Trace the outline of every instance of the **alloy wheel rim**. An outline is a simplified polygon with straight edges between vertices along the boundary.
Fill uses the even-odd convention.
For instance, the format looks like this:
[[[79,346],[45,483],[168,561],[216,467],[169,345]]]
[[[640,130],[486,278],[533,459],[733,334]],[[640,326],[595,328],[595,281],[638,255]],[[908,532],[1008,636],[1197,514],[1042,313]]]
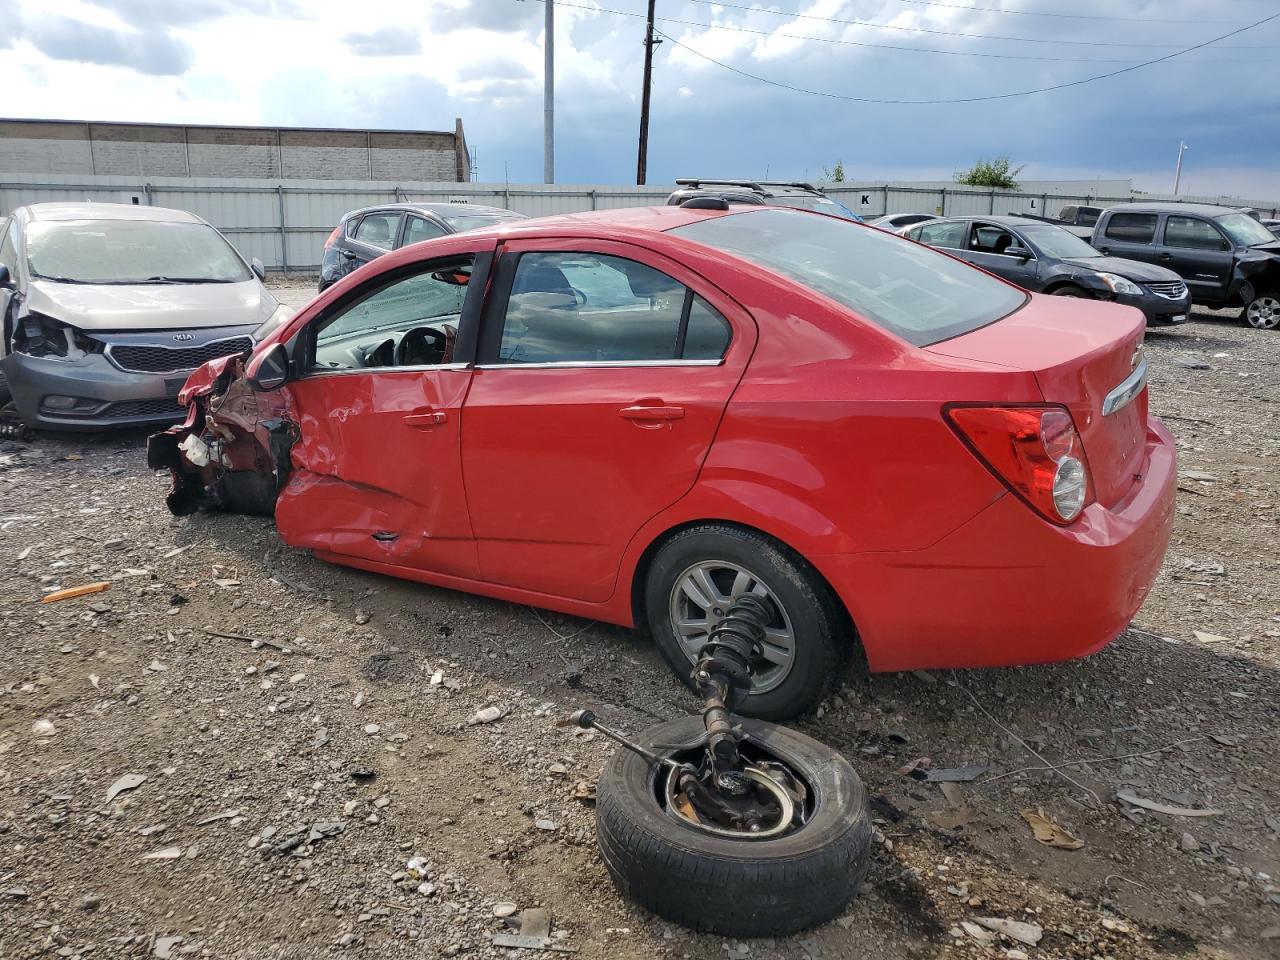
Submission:
[[[1272,329],[1280,325],[1280,299],[1269,296],[1256,298],[1247,308],[1247,318],[1250,325],[1260,329]]]
[[[765,643],[754,652],[751,694],[761,694],[774,689],[786,679],[794,665],[796,642],[791,619],[774,592],[763,579],[748,569],[727,561],[714,560],[696,563],[688,567],[675,579],[669,602],[671,627],[682,651],[691,665],[695,663],[712,630],[723,618],[734,601],[744,594],[751,593],[769,602],[774,614],[767,628]]]

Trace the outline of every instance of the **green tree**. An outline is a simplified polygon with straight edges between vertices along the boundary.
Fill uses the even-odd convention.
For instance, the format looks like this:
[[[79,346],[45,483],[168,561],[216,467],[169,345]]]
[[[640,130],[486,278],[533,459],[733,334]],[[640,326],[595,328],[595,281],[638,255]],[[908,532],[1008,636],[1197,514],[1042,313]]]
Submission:
[[[832,183],[841,183],[845,181],[845,173],[842,160],[837,160],[832,168],[823,167],[824,176],[827,182]]]
[[[990,160],[979,160],[973,167],[966,171],[957,171],[954,176],[955,181],[960,184],[1001,189],[1020,190],[1016,178],[1025,167],[1021,166],[1011,170],[1011,161],[1007,155]]]

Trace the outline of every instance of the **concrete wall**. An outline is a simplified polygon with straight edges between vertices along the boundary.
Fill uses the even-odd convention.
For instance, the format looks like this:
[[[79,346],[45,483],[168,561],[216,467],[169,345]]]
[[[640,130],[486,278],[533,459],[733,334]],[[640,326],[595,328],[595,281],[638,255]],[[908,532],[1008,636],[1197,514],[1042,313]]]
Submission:
[[[78,174],[95,176],[178,177],[240,177],[440,181],[469,180],[469,166],[460,119],[454,132],[376,131],[93,123],[54,121],[0,120],[0,175]]]
[[[268,268],[315,272],[320,261],[324,240],[347,211],[376,204],[401,201],[450,202],[499,206],[535,217],[611,208],[663,204],[672,185],[537,185],[368,180],[361,175],[343,180],[321,179],[120,177],[71,175],[20,176],[0,171],[0,215],[28,203],[63,200],[148,204],[190,210],[221,229],[246,257],[259,257]],[[1171,198],[1149,194],[1137,195],[1126,189],[1111,196],[1075,191],[1081,184],[1073,182],[1058,190],[1050,183],[1037,183],[1038,192],[1014,192],[935,184],[839,184],[826,191],[868,219],[885,213],[918,212],[946,215],[1018,213],[1057,214],[1062,205],[1086,203],[1107,206],[1134,201]],[[1256,207],[1266,216],[1276,216],[1280,202],[1182,196],[1180,201],[1219,202]],[[286,167],[291,149],[306,149],[306,142],[286,146]]]

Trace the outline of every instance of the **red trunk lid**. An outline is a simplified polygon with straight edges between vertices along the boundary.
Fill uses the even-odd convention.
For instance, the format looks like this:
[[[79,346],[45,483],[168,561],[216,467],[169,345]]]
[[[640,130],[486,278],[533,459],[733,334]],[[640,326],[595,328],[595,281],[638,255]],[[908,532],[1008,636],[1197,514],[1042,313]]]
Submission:
[[[986,362],[1013,370],[1032,372],[1047,402],[1064,404],[1070,411],[1085,448],[1096,499],[1106,507],[1122,499],[1143,470],[1142,458],[1147,425],[1147,390],[1104,415],[1104,401],[1143,364],[1141,349],[1146,321],[1137,309],[1110,304],[1034,294],[1029,304],[999,322],[927,348],[940,355]]]

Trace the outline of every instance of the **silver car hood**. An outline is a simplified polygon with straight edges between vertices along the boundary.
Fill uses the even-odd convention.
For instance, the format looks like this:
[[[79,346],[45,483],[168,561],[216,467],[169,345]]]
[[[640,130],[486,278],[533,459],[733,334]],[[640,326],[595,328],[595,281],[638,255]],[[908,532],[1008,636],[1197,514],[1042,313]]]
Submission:
[[[279,304],[257,278],[233,283],[158,284],[123,285],[71,284],[39,280],[30,283],[26,305],[29,310],[43,314],[83,330],[96,331],[118,331],[203,328],[207,327],[258,326],[269,318]]]

